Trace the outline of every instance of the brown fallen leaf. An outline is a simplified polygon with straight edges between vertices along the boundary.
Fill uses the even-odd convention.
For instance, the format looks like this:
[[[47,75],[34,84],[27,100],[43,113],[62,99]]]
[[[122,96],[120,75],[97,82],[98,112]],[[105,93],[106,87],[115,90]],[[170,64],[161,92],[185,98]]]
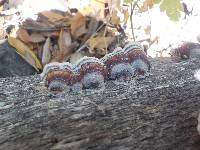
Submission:
[[[48,64],[50,62],[51,58],[51,40],[49,36],[46,40],[46,41],[43,47],[42,62],[43,65]]]
[[[37,49],[37,55],[40,60],[42,60],[43,48],[43,44],[39,43],[36,43]]]
[[[43,67],[41,63],[40,62],[40,61],[30,48],[28,46],[18,39],[11,37],[9,37],[8,40],[9,44],[15,48],[16,48],[17,53],[25,60],[37,70],[37,71],[42,70]]]
[[[38,56],[38,50],[37,43],[27,43],[26,45],[31,49],[36,56]]]
[[[59,37],[60,32],[58,31],[54,31],[50,32],[41,32],[39,33],[45,37]]]
[[[17,35],[21,41],[26,42],[24,43],[29,43],[30,41],[30,37],[27,31],[28,30],[22,29],[24,28],[19,28],[17,31]]]
[[[96,54],[103,56],[107,54],[108,53],[107,48],[103,49],[103,48],[99,49],[96,49]]]
[[[34,43],[38,43],[43,42],[45,41],[45,37],[42,35],[38,33],[32,33],[29,37],[30,42]]]
[[[107,47],[111,44],[114,39],[114,37],[92,37],[94,38],[90,38],[86,43],[89,49],[89,52],[92,54],[96,53],[94,52],[94,48],[101,49],[107,49]]]
[[[53,59],[52,58],[51,62],[61,62],[59,63],[64,62],[70,57],[68,52],[64,51],[57,51],[53,54],[55,55]]]
[[[40,34],[36,33],[31,33],[33,34],[29,35],[26,29],[20,28],[17,30],[17,35],[21,41],[25,42],[26,43],[31,43],[29,42],[35,43],[44,42],[45,40],[44,36]]]
[[[55,22],[63,19],[64,17],[64,16],[60,14],[53,11],[45,11],[41,12],[37,15],[40,17],[45,17],[49,20],[47,21],[54,22]]]
[[[72,17],[71,22],[71,34],[76,37],[76,34],[78,33],[76,33],[78,29],[82,27],[86,27],[86,20],[85,15],[84,17],[81,13],[77,12],[79,13],[76,13],[76,15]]]
[[[147,11],[147,10],[152,8],[154,4],[154,0],[146,0],[144,1],[142,6],[139,10],[140,13]]]
[[[90,20],[86,34],[84,37],[82,42],[84,42],[95,33],[98,27],[99,23],[100,22],[96,19],[99,18],[100,14],[100,11],[95,11],[94,9],[93,14],[92,12],[90,19],[89,17]]]
[[[121,17],[117,16],[118,11],[117,13],[117,10],[113,10],[111,17],[111,24],[112,22],[115,26],[116,25],[120,24],[120,18]]]
[[[28,18],[28,19],[25,20],[20,27],[27,30],[32,31],[57,31],[61,29],[59,28],[58,28],[54,25],[48,22],[44,22],[43,20],[43,22],[39,22],[39,21]]]
[[[101,37],[101,36],[105,37],[107,35],[108,27],[107,26],[103,26],[105,27],[101,27],[103,28],[98,31],[98,36]]]
[[[68,32],[63,29],[61,29],[58,41],[58,44],[60,51],[68,51],[70,46],[71,46],[72,42],[71,36],[69,32]]]
[[[67,51],[62,51],[58,50],[60,51],[55,51],[54,54],[54,58],[50,61],[53,62],[63,62],[67,61],[70,57],[74,48],[77,46],[76,43],[72,43],[70,47],[69,46]]]
[[[88,33],[88,31],[85,26],[81,26],[81,27],[77,29],[74,33],[74,37],[77,38],[78,38],[87,33]]]

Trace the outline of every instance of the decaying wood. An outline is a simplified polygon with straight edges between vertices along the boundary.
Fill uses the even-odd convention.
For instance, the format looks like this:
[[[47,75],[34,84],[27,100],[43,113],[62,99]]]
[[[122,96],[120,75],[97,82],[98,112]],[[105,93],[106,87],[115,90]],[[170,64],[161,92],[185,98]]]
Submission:
[[[41,84],[38,76],[9,78],[0,79],[0,150],[14,150],[18,149],[23,150],[27,149],[30,150],[44,150],[48,149],[59,150],[79,149],[84,150],[88,149],[97,150],[187,150],[200,150],[200,137],[197,131],[197,119],[200,103],[200,82],[194,78],[195,71],[200,68],[200,61],[194,60],[179,62],[174,62],[170,59],[160,59],[152,60],[152,74],[147,79],[140,81],[132,81],[130,86],[115,86],[111,83],[106,84],[106,89],[103,93],[99,94],[86,95],[85,93],[79,94],[65,93],[55,96],[49,93]]]

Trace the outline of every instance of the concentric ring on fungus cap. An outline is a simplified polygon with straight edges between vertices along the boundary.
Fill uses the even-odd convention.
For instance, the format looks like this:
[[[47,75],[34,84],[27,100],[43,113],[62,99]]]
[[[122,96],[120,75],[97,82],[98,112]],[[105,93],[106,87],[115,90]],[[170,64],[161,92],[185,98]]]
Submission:
[[[106,67],[98,58],[92,57],[85,57],[81,59],[77,65],[77,69],[79,72],[79,78],[81,81],[83,85],[83,88],[87,89],[96,88],[100,86],[103,86],[104,83],[107,78],[107,71]]]
[[[68,63],[56,63],[57,67],[53,66],[57,69],[49,69],[47,73],[43,73],[46,74],[45,80],[45,84],[50,90],[55,91],[62,91],[67,87],[71,86],[71,82],[73,75],[73,71],[70,64]]]
[[[131,67],[129,62],[129,58],[127,57],[122,49],[123,48],[116,48],[112,53],[108,54],[102,58],[102,60],[106,66],[108,70],[108,78],[112,80],[116,80],[118,78],[124,78],[126,81],[126,78],[131,78],[133,74],[133,71]]]
[[[126,56],[127,57],[129,58],[129,62],[131,65],[134,71],[134,75],[136,74],[135,72],[135,71],[139,72],[137,74],[144,74],[148,72],[149,70],[150,72],[150,63],[146,54],[142,48],[141,48],[142,46],[137,45],[139,44],[134,44],[136,45],[129,43],[131,44],[127,44],[130,46],[125,46],[124,49],[123,49]]]

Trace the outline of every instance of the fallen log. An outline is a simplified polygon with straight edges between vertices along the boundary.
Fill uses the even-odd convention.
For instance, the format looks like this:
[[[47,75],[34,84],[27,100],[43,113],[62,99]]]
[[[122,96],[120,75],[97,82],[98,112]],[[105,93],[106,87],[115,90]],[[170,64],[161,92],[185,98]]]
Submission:
[[[100,149],[121,150],[144,150],[200,150],[200,137],[197,131],[197,119],[200,103],[200,81],[196,80],[194,76],[195,71],[200,68],[199,60],[190,60],[179,62],[174,62],[171,58],[152,59],[152,74],[144,80],[139,81],[133,80],[129,86],[115,86],[111,83],[107,83],[106,90],[102,93],[88,95],[84,93],[78,94],[67,92],[57,95],[53,95],[47,91],[41,83],[38,75],[25,77],[3,78],[0,79],[0,150],[14,150],[18,149],[23,150],[49,149],[56,150],[72,149],[74,150],[79,149],[83,150],[87,149],[96,150]]]

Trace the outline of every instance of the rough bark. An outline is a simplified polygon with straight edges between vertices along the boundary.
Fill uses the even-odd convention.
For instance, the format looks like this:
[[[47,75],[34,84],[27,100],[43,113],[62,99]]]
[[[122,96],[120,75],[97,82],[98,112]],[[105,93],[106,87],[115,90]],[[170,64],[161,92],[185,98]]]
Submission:
[[[152,61],[152,75],[141,81],[137,81],[133,80],[129,86],[115,86],[111,83],[106,84],[106,89],[103,93],[88,95],[84,93],[78,94],[67,92],[54,96],[46,90],[40,82],[39,76],[4,78],[0,79],[0,149],[5,150],[32,150],[63,149],[84,150],[88,149],[95,150],[181,150],[200,150],[200,138],[196,129],[200,100],[200,82],[194,78],[194,73],[200,66],[200,62],[196,60],[191,60],[180,62],[175,62],[170,59],[158,59]]]

